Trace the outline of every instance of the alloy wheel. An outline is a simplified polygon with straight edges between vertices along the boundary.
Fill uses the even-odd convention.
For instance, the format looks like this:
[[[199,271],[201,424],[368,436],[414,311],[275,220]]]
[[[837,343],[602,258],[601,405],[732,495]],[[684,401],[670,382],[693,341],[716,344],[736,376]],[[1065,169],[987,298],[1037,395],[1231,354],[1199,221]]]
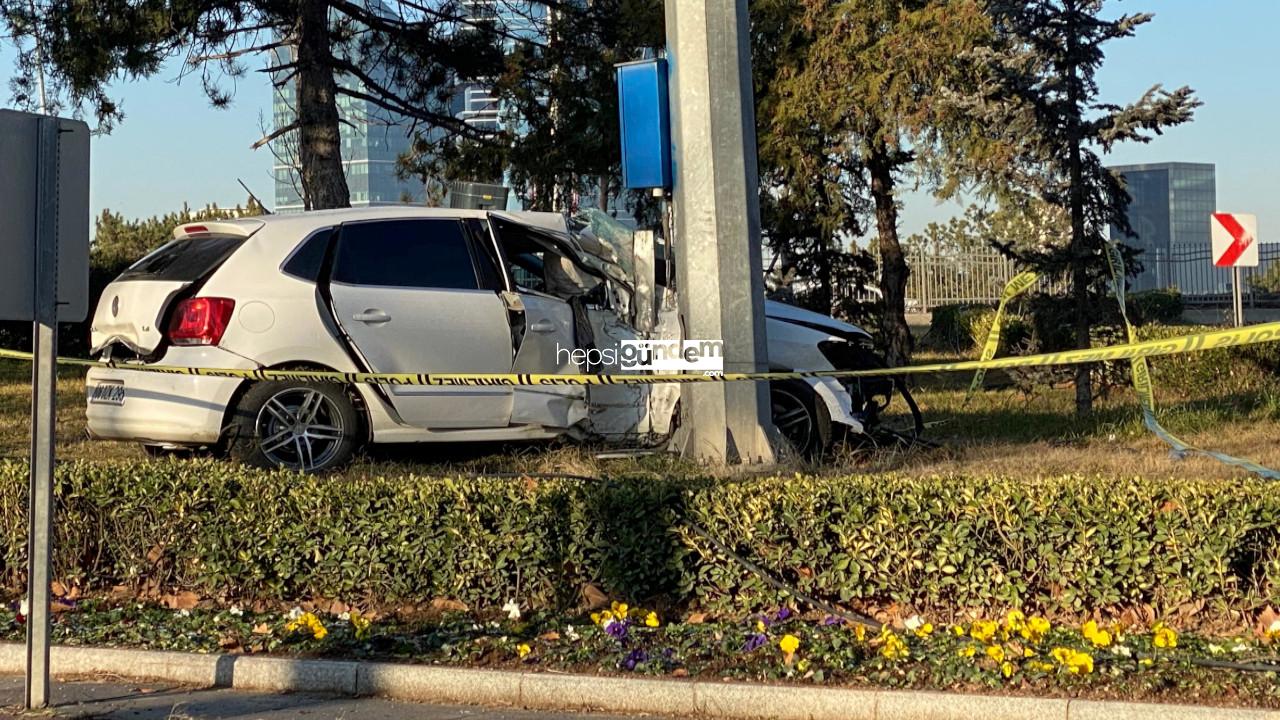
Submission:
[[[302,387],[285,389],[271,396],[263,405],[255,421],[256,438],[262,453],[272,464],[282,467],[305,471],[325,466],[338,452],[346,436],[346,429],[341,413],[333,401],[315,389]]]
[[[771,411],[773,423],[778,430],[792,445],[796,451],[803,453],[807,451],[811,445],[816,429],[816,422],[807,404],[798,396],[786,388],[774,387],[771,391]]]

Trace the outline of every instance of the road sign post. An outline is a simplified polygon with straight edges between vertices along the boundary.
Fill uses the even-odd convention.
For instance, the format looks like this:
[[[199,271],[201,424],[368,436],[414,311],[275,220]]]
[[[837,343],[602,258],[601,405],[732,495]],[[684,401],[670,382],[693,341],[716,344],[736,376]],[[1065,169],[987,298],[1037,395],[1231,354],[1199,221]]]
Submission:
[[[28,520],[26,676],[24,702],[26,709],[45,708],[49,703],[50,653],[50,589],[52,577],[54,439],[56,428],[56,362],[58,321],[82,320],[87,313],[88,259],[88,128],[83,122],[0,110],[0,181],[0,244],[6,261],[0,268],[0,320],[29,320],[33,323],[32,418]]]
[[[1259,255],[1256,216],[1250,214],[1217,212],[1211,216],[1211,233],[1213,256],[1216,267],[1232,268],[1232,304],[1234,325],[1239,328],[1244,324],[1242,267],[1257,267],[1259,263]]]

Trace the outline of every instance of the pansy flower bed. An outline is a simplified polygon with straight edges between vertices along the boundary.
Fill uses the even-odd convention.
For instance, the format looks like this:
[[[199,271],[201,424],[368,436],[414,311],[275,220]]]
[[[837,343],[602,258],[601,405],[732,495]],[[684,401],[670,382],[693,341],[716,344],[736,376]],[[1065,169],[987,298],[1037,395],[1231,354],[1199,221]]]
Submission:
[[[134,647],[202,652],[266,653],[502,668],[816,684],[1170,700],[1280,707],[1280,683],[1269,665],[1280,667],[1280,620],[1229,636],[1192,635],[1163,622],[1142,625],[1092,620],[1071,626],[1014,610],[997,617],[948,624],[913,615],[877,630],[836,617],[802,614],[789,607],[741,618],[710,618],[698,613],[667,619],[658,610],[619,603],[574,618],[521,610],[514,600],[502,612],[478,613],[449,609],[423,614],[346,610],[336,613],[314,606],[259,612],[233,607],[174,610],[150,604],[84,600],[61,608],[54,625],[54,641],[63,644]],[[20,641],[25,629],[19,607],[0,612],[0,624],[8,641]],[[1204,665],[1244,664],[1254,671]]]

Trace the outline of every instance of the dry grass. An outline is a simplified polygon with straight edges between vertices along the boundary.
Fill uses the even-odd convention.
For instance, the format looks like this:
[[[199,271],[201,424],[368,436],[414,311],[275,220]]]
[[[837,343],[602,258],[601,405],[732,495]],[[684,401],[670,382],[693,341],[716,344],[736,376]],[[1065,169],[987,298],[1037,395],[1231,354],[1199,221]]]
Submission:
[[[816,465],[787,460],[774,472],[868,473],[1046,476],[1074,473],[1119,476],[1231,478],[1246,472],[1200,456],[1173,457],[1168,447],[1143,427],[1132,393],[1122,388],[1100,402],[1093,418],[1080,422],[1072,413],[1072,389],[1060,388],[1029,396],[1011,388],[988,390],[964,404],[968,376],[923,377],[913,389],[929,424],[928,437],[942,445],[937,448],[844,449]],[[388,446],[371,449],[343,472],[353,478],[376,475],[490,473],[557,473],[594,476],[603,474],[722,475],[662,452],[608,460],[595,457],[603,449],[544,443],[484,444]],[[1280,398],[1265,391],[1242,397],[1191,400],[1161,396],[1161,420],[1170,431],[1196,446],[1242,457],[1280,469]],[[85,434],[83,371],[69,367],[61,372],[59,382],[58,450],[62,459],[142,459],[144,455],[136,444],[86,440]],[[29,365],[0,361],[0,458],[25,459],[28,455],[30,407]],[[904,416],[890,416],[891,423],[904,425]],[[732,472],[760,473],[761,468],[744,468]]]

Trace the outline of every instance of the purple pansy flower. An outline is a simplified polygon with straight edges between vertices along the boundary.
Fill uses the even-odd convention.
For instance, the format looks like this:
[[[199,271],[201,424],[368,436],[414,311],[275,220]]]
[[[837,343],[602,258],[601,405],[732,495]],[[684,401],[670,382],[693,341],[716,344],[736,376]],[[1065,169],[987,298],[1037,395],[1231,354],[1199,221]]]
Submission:
[[[741,652],[745,653],[749,653],[767,644],[768,640],[767,636],[762,633],[760,633],[749,635],[743,647]]]
[[[626,639],[631,621],[614,621],[607,624],[605,628],[605,632],[612,637],[619,640]]]
[[[630,672],[635,669],[636,665],[648,661],[648,656],[646,652],[640,649],[633,649],[622,662],[622,667]]]

